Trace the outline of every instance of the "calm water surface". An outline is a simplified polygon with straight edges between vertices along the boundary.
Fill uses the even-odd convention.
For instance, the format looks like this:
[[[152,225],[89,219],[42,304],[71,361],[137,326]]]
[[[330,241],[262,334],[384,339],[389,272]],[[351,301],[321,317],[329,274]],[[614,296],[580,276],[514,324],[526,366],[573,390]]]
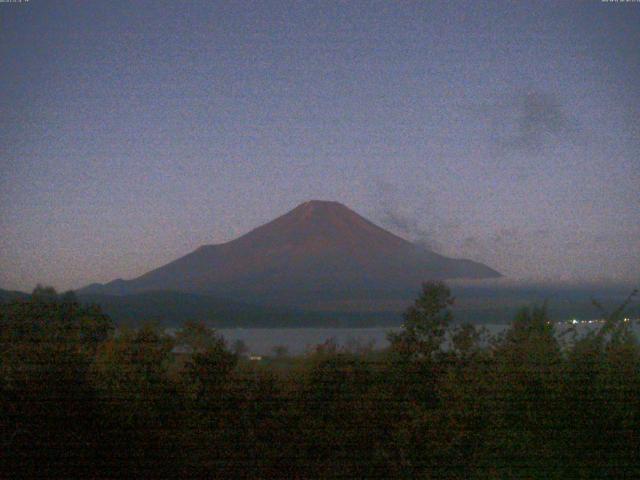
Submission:
[[[373,328],[267,328],[245,328],[219,329],[218,332],[223,335],[230,347],[236,340],[242,340],[247,346],[251,355],[267,355],[272,354],[275,347],[282,346],[286,348],[289,354],[300,354],[311,350],[314,346],[331,339],[340,347],[369,346],[375,349],[383,348],[388,345],[387,334],[392,331],[399,331],[399,327],[377,327]],[[497,335],[506,330],[509,325],[499,324],[489,324],[484,326],[491,335]],[[582,324],[576,326],[577,332],[586,332],[599,326],[601,324]],[[636,334],[640,339],[640,326],[637,321],[632,326]],[[565,328],[561,324],[557,330]]]

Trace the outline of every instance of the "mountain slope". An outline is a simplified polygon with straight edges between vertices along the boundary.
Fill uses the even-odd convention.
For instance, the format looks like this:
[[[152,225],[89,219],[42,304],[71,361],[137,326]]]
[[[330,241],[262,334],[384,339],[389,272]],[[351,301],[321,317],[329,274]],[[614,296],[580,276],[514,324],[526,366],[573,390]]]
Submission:
[[[351,298],[393,298],[415,292],[421,282],[430,279],[465,278],[487,278],[501,276],[498,272],[482,264],[468,260],[451,259],[419,247],[379,227],[337,202],[312,201],[302,204],[286,214],[232,241],[222,244],[204,246],[185,256],[132,280],[117,280],[105,285],[90,285],[79,293],[127,294],[158,290],[170,290],[197,293],[207,293],[243,301],[287,305],[298,305],[310,302]]]

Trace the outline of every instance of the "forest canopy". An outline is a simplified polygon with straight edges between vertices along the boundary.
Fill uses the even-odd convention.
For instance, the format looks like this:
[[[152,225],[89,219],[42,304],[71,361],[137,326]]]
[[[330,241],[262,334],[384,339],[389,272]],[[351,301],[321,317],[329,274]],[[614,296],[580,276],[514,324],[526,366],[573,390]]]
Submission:
[[[222,336],[201,322],[186,322],[174,337],[152,323],[136,329],[117,329],[99,307],[82,305],[72,293],[59,295],[51,288],[38,287],[28,298],[12,298],[0,304],[0,387],[2,471],[13,477],[52,476],[60,477],[175,476],[271,478],[370,478],[626,478],[640,476],[640,346],[624,313],[628,301],[609,314],[600,328],[581,335],[566,329],[560,332],[544,306],[520,311],[504,334],[493,338],[478,326],[453,324],[451,291],[444,283],[426,283],[416,301],[405,311],[402,331],[389,335],[390,346],[383,350],[344,348],[327,341],[305,356],[290,356],[283,347],[258,363],[247,359],[243,345],[229,347]]]

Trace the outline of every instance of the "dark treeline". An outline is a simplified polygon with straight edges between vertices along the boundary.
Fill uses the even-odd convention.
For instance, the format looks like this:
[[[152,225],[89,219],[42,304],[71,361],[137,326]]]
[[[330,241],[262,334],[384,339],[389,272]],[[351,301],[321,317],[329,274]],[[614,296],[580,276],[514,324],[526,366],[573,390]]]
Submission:
[[[51,289],[39,288],[29,297],[0,304],[0,469],[6,477],[94,477],[327,478],[640,478],[640,347],[624,317],[625,304],[609,315],[601,328],[585,335],[559,334],[544,308],[520,311],[506,334],[488,340],[482,330],[468,325],[452,327],[450,290],[442,283],[430,283],[404,315],[404,329],[390,337],[391,345],[387,350],[341,349],[329,341],[304,357],[288,358],[283,354],[257,363],[231,352],[221,337],[202,324],[187,321],[175,338],[152,326],[116,332],[110,319],[96,307],[82,306],[72,294],[59,295]]]

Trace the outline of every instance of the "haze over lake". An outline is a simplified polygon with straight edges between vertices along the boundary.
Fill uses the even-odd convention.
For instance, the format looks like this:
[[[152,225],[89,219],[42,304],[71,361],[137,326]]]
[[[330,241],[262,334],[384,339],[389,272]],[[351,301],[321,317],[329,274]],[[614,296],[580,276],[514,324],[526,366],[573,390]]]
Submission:
[[[225,339],[231,348],[237,340],[243,341],[248,348],[248,353],[254,355],[274,355],[275,347],[285,347],[287,354],[298,355],[310,352],[318,345],[328,341],[334,341],[338,347],[356,350],[363,348],[381,349],[389,346],[387,333],[400,331],[401,327],[375,327],[373,328],[224,328],[217,330]],[[487,330],[488,334],[495,336],[505,331],[510,326],[502,324],[487,324],[482,326]],[[579,324],[576,329],[580,334],[599,328],[601,324]],[[635,319],[632,329],[640,341],[640,323]],[[557,329],[561,332],[570,325],[559,325]]]

